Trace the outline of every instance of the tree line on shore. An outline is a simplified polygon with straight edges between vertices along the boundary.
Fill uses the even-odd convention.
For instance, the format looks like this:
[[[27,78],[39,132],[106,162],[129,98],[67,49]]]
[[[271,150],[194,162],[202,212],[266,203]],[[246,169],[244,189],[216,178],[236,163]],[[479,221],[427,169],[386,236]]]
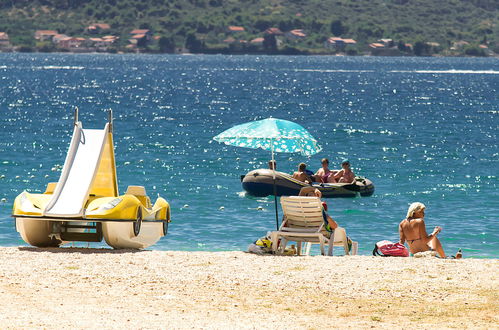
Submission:
[[[95,23],[107,23],[111,28],[104,33],[118,36],[117,42],[106,50],[112,52],[122,51],[161,52],[228,53],[314,54],[346,53],[350,55],[372,53],[376,55],[462,55],[481,56],[499,53],[499,25],[497,21],[497,0],[458,0],[439,2],[428,0],[228,0],[24,0],[9,1],[0,0],[0,30],[9,34],[11,44],[21,51],[55,51],[58,47],[49,43],[41,43],[34,38],[34,31],[41,29],[52,29],[69,36],[90,37],[87,27]],[[134,47],[130,46],[130,31],[134,29],[148,29],[155,38],[150,41],[135,43]],[[327,47],[328,40],[334,37],[355,40],[355,44]],[[295,30],[303,31],[303,37],[291,38],[284,35]],[[376,51],[374,45],[380,40],[392,40],[392,45],[385,44]],[[270,28],[275,28],[283,33],[267,33]],[[229,31],[230,26],[242,27],[236,31]]]

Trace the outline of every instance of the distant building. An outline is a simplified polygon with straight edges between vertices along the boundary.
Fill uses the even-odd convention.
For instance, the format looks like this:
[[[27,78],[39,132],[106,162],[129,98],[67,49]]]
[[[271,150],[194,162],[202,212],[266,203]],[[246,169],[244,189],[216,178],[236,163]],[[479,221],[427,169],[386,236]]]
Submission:
[[[344,44],[347,45],[355,45],[357,42],[353,39],[343,39]]]
[[[295,29],[285,33],[286,38],[287,38],[290,40],[299,40],[305,38],[306,36],[302,29]]]
[[[285,34],[278,28],[276,27],[273,27],[266,29],[264,33],[270,35],[281,35]]]
[[[337,50],[342,50],[348,45],[355,45],[357,42],[353,39],[344,39],[340,37],[331,37],[326,40],[324,44],[325,48]]]
[[[98,34],[111,29],[110,25],[106,23],[96,23],[91,25],[86,28],[87,32],[93,34]]]
[[[140,35],[142,34],[148,36],[150,39],[152,36],[152,32],[148,29],[135,29],[131,31],[130,30],[130,35]]]
[[[114,36],[107,36],[107,38],[103,37],[104,38],[90,38],[87,40],[87,44],[89,47],[94,49],[98,51],[107,51],[108,49],[115,41],[116,40]]]
[[[454,50],[456,50],[461,48],[465,48],[464,47],[469,45],[469,43],[463,40],[458,41],[454,42],[453,41],[453,46],[449,49]]]
[[[255,45],[259,45],[257,46],[263,45],[264,39],[265,38],[259,37],[258,38],[252,39],[250,42],[250,44]]]
[[[36,40],[43,41],[51,41],[54,36],[59,34],[58,33],[56,30],[36,30],[34,36]]]
[[[440,46],[440,44],[436,42],[426,42],[427,45],[435,48]]]
[[[131,36],[129,40],[130,43],[136,45],[140,43],[145,44],[149,42],[152,38],[152,32],[148,29],[135,29],[130,32]]]
[[[115,42],[118,38],[119,40],[119,37],[111,35],[105,35],[107,36],[103,36],[102,39],[108,40],[112,40],[112,42]]]
[[[382,44],[385,46],[383,47],[393,47],[394,45],[394,43],[392,39],[386,38],[382,38],[384,39],[380,39],[376,42]]]
[[[370,42],[369,47],[373,49],[378,49],[385,48],[385,45],[381,43],[371,43]]]
[[[0,32],[0,48],[5,48],[10,47],[10,42],[8,34],[5,32]]]
[[[70,37],[65,34],[57,34],[52,37],[52,42],[55,44],[57,44],[62,40],[66,38],[68,38]]]
[[[229,33],[233,33],[244,32],[245,30],[245,28],[240,26],[228,26],[227,28],[227,32]]]
[[[81,38],[71,37],[64,35],[58,35],[54,37],[54,43],[57,47],[70,50],[74,50],[82,47],[83,43],[85,42],[85,38]]]

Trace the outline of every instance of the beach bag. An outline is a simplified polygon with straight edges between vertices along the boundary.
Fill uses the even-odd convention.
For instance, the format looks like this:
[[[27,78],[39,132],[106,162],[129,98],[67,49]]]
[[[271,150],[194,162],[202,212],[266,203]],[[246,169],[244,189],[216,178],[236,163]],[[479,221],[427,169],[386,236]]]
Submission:
[[[248,246],[248,252],[258,254],[271,254],[272,252],[272,242],[270,239],[271,232],[268,232],[267,235],[258,239]]]
[[[392,241],[383,240],[376,243],[372,253],[373,256],[396,257],[409,257],[409,252],[403,244],[390,242]]]

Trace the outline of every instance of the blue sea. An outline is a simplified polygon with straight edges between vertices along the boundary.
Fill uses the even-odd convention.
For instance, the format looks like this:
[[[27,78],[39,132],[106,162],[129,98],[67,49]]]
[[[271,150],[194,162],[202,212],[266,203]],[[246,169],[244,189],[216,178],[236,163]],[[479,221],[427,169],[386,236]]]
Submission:
[[[268,151],[239,148],[216,143],[211,138],[225,129],[244,122],[271,117],[294,121],[305,127],[322,144],[323,152],[308,158],[295,154],[276,154],[279,170],[292,173],[300,162],[306,162],[314,171],[320,167],[320,158],[328,157],[334,169],[344,157],[349,159],[356,174],[369,177],[377,188],[372,197],[328,199],[330,214],[360,246],[360,254],[369,255],[376,240],[398,240],[398,224],[405,216],[409,203],[417,201],[427,204],[426,219],[428,233],[437,225],[443,227],[440,238],[447,253],[452,254],[462,247],[465,257],[499,258],[499,155],[498,138],[499,116],[499,60],[490,58],[409,58],[365,57],[221,56],[22,54],[0,54],[0,247],[25,245],[16,231],[10,215],[14,199],[21,191],[42,192],[48,182],[58,181],[72,132],[74,106],[80,108],[80,119],[86,128],[103,128],[107,118],[106,109],[114,109],[115,149],[120,193],[129,185],[144,185],[153,200],[159,194],[171,203],[172,220],[169,235],[150,248],[160,250],[245,250],[250,243],[275,228],[273,198],[254,198],[244,195],[239,175],[265,166],[271,155]]]

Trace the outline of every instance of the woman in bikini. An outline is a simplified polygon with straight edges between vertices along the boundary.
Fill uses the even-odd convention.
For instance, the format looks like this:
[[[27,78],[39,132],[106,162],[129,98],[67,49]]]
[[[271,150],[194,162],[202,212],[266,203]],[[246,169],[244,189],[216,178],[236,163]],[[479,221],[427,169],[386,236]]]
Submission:
[[[334,179],[334,177],[337,171],[332,171],[328,168],[329,162],[330,161],[326,158],[322,158],[321,163],[322,167],[315,173],[315,178],[320,178],[323,183],[334,183],[338,182]]]
[[[437,226],[430,235],[427,234],[424,219],[425,205],[421,203],[417,202],[411,204],[408,210],[406,219],[402,220],[399,226],[400,243],[403,244],[407,241],[411,253],[413,254],[430,250],[436,251],[441,258],[445,258],[446,256],[441,243],[436,236],[442,229],[441,227]]]

